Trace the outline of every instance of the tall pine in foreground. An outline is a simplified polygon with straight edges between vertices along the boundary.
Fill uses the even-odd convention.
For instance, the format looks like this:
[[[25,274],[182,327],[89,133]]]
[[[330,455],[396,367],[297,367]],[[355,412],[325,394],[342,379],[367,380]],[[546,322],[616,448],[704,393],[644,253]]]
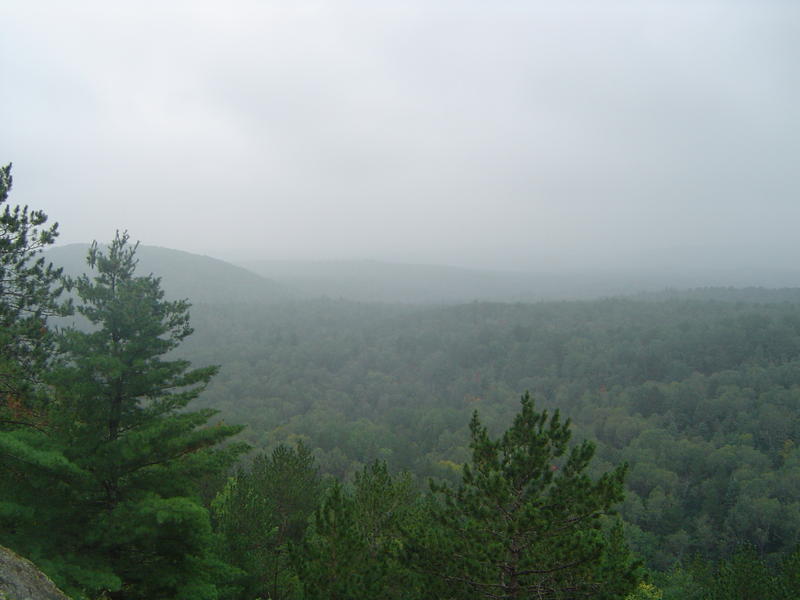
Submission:
[[[37,527],[33,531],[20,528],[12,535],[17,549],[35,560],[76,598],[106,597],[117,600],[165,598],[214,599],[219,596],[216,580],[224,580],[230,568],[213,556],[214,541],[207,511],[199,500],[198,481],[229,466],[242,448],[236,444],[220,450],[217,446],[242,428],[222,424],[207,426],[214,410],[188,411],[182,409],[204,389],[217,367],[191,369],[188,361],[164,359],[190,332],[187,301],[166,301],[158,277],[136,275],[136,245],[131,245],[127,234],[118,234],[105,252],[93,243],[86,260],[95,272],[93,279],[85,275],[75,282],[79,312],[91,323],[91,331],[68,330],[60,344],[66,362],[49,377],[54,397],[40,448],[52,458],[50,466],[21,465],[27,475],[17,494],[26,496]]]
[[[6,202],[12,185],[11,164],[0,167],[0,424],[33,424],[32,388],[51,359],[54,339],[46,321],[49,316],[67,314],[70,309],[69,303],[58,301],[64,286],[60,270],[53,267],[40,253],[53,243],[58,235],[57,224],[47,225],[48,217],[44,212],[17,205],[13,207]]]
[[[638,566],[623,542],[619,524],[605,532],[602,519],[623,497],[624,465],[592,481],[585,472],[594,454],[594,447],[589,441],[570,448],[570,421],[561,422],[558,414],[537,413],[530,395],[525,394],[513,425],[498,439],[492,439],[475,412],[470,424],[472,463],[464,466],[462,483],[456,490],[446,485],[432,487],[444,499],[434,515],[434,524],[413,533],[409,541],[409,555],[418,570],[430,576],[432,597],[467,599],[482,598],[507,599],[537,598],[556,599],[587,598],[603,599],[622,598],[636,587]]]
[[[47,224],[48,216],[42,211],[7,204],[12,182],[11,165],[0,167],[0,544],[11,545],[18,536],[27,537],[32,546],[48,534],[37,520],[33,505],[44,498],[57,499],[60,491],[60,482],[78,476],[78,470],[67,461],[45,434],[46,422],[47,396],[41,393],[41,378],[52,363],[55,337],[47,322],[49,316],[68,314],[70,304],[59,299],[63,286],[60,269],[55,268],[41,256],[42,250],[54,242],[58,234],[57,224]],[[28,483],[44,474],[50,483],[39,488]],[[55,472],[60,479],[50,479]]]

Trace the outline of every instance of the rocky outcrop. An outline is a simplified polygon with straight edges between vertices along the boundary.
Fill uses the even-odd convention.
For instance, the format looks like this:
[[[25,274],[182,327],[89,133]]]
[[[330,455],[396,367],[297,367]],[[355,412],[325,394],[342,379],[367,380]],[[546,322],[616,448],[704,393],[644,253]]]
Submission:
[[[31,562],[19,556],[7,548],[0,546],[0,600],[70,600],[53,583],[50,579],[46,576]]]

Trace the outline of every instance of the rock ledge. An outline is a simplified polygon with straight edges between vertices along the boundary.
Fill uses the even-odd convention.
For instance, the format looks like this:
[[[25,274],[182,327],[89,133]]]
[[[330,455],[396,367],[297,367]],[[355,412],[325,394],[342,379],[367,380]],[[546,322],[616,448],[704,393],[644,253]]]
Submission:
[[[47,576],[42,573],[32,562],[21,557],[7,548],[0,546],[0,600],[69,600],[69,598],[60,591]]]

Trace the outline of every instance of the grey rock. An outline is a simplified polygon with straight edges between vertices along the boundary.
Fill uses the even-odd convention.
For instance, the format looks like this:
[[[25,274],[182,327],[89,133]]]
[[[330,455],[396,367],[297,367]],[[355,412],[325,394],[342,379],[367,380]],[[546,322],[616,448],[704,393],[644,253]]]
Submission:
[[[7,548],[0,546],[0,600],[69,600],[69,598],[58,589],[49,578],[45,575],[30,561],[21,557]]]

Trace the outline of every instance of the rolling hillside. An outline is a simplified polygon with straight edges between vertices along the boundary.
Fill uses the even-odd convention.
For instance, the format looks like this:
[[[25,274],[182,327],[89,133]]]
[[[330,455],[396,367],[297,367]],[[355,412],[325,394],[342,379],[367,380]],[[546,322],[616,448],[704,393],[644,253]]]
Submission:
[[[193,303],[272,303],[290,299],[293,295],[283,286],[241,267],[214,258],[166,248],[150,246],[140,246],[137,252],[139,263],[137,270],[140,274],[154,273],[162,278],[162,285],[168,296],[174,298],[187,298]],[[57,266],[63,266],[67,274],[74,275],[85,272],[87,267],[85,261],[88,244],[73,244],[53,248],[45,254]]]
[[[688,268],[682,271],[658,269],[648,270],[582,270],[535,272],[471,269],[438,265],[405,264],[366,260],[290,261],[244,259],[233,262],[309,297],[323,297],[370,302],[426,304],[453,304],[477,301],[500,302],[526,302],[548,300],[592,299],[637,294],[675,295],[675,290],[705,288],[706,292],[689,295],[700,298],[709,296],[707,285],[716,289],[710,296],[726,295],[725,291],[717,288],[737,287],[793,288],[800,285],[800,273],[790,271],[754,272],[746,270],[717,271]]]

